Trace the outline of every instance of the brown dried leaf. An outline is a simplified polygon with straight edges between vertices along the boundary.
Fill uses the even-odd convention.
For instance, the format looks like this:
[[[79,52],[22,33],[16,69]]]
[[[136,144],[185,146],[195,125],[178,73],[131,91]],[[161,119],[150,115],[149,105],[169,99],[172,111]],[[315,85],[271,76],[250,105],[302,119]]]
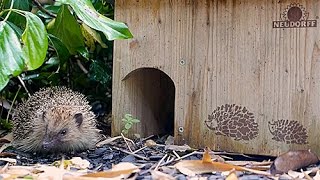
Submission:
[[[13,157],[17,156],[17,154],[8,152],[1,152],[0,155],[0,157]]]
[[[232,171],[226,178],[226,180],[238,180],[238,178],[235,172],[236,171]]]
[[[185,145],[180,146],[178,145],[166,145],[165,148],[167,150],[172,150],[182,152],[184,152],[188,150],[191,150],[191,147],[185,144]]]
[[[271,164],[270,170],[271,174],[279,174],[288,172],[290,170],[297,170],[304,167],[308,166],[312,164],[316,164],[319,160],[317,156],[309,150],[297,150],[295,151],[289,151],[283,154],[276,158],[272,165]]]
[[[252,169],[266,171],[264,170],[269,170],[272,163],[271,161],[260,162],[250,161],[226,161],[226,163],[235,165],[240,166],[242,166]]]
[[[80,158],[81,157],[74,157],[69,161],[73,164],[71,165],[78,169],[87,169],[89,167],[90,163],[88,160]]]
[[[139,172],[139,168],[133,164],[132,163],[124,162],[116,165],[110,170],[102,172],[92,173],[81,176],[82,177],[94,177],[111,178],[125,178],[129,177],[132,173]]]
[[[159,171],[151,171],[152,179],[157,180],[174,180],[175,178],[169,175]]]
[[[237,171],[247,171],[252,172],[258,174],[265,175],[269,176],[270,174],[266,172],[262,171],[255,170],[239,166],[229,164],[221,162],[213,162],[209,153],[209,149],[207,148],[206,147],[202,160],[185,160],[181,161],[174,165],[180,172],[186,175],[192,175],[197,174],[208,173],[217,171],[221,172],[226,171],[236,170]]]
[[[319,169],[316,173],[316,175],[312,178],[315,180],[320,180],[320,171]]]
[[[243,168],[241,167],[228,164],[219,162],[203,162],[200,160],[184,160],[174,165],[181,173],[181,168],[186,168],[192,171],[196,174],[209,173],[215,171],[220,171],[218,172],[225,171],[229,171],[233,169],[240,171],[243,171]]]
[[[295,179],[300,178],[298,179],[302,179],[304,177],[304,173],[295,171],[289,170],[287,174],[291,177]]]
[[[145,142],[145,146],[149,147],[153,147],[158,145],[157,144],[155,141],[151,140],[148,140]]]
[[[9,133],[5,136],[1,138],[0,139],[0,146],[1,144],[0,152],[1,152],[12,145],[9,143],[11,143],[13,139],[13,133],[11,133],[13,132]]]

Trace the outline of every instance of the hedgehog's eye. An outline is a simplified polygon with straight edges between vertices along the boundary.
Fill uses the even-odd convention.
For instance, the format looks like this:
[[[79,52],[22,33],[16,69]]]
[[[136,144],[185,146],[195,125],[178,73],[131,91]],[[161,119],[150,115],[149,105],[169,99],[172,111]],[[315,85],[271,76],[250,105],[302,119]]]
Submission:
[[[61,135],[66,135],[67,131],[67,129],[62,129],[60,132]]]

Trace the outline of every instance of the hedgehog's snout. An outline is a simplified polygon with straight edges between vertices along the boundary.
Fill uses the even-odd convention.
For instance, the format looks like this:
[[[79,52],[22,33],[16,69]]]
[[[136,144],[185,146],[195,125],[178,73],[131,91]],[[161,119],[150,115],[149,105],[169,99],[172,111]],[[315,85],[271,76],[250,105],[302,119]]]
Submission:
[[[55,140],[44,140],[42,143],[42,148],[45,150],[49,150],[53,148],[54,147],[56,143],[55,144]]]

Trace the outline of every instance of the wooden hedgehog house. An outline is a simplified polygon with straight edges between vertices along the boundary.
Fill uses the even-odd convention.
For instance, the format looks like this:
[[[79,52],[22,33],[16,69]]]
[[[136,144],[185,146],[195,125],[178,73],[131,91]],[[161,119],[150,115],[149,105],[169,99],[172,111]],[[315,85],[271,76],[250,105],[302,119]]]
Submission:
[[[277,155],[290,149],[310,149],[320,155],[320,67],[320,0],[282,0],[278,1],[246,0],[172,0],[168,1],[152,0],[116,0],[115,11],[115,19],[127,23],[134,36],[132,40],[116,41],[114,47],[113,96],[113,135],[119,134],[125,125],[121,120],[128,112],[142,121],[129,130],[133,133],[137,133],[144,137],[154,134],[173,132],[176,143],[201,148],[208,146],[215,150],[220,150],[258,154]]]

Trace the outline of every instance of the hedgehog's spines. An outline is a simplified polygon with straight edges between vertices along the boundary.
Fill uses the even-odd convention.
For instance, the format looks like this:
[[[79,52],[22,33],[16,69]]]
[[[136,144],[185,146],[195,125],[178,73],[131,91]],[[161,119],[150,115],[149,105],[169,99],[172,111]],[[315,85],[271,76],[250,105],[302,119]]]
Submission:
[[[99,138],[98,131],[96,128],[95,116],[85,96],[82,94],[65,87],[53,86],[55,87],[42,88],[31,96],[28,100],[19,104],[14,112],[13,123],[13,134],[14,138],[13,145],[17,148],[24,151],[43,151],[42,146],[42,142],[46,136],[45,132],[54,134],[60,128],[67,128],[70,130],[68,136],[64,137],[56,137],[59,141],[62,140],[59,148],[55,147],[54,151],[75,151],[93,147]],[[83,121],[80,126],[76,126],[74,119],[74,114],[81,112],[83,116]],[[44,112],[51,112],[47,114],[43,116]]]

